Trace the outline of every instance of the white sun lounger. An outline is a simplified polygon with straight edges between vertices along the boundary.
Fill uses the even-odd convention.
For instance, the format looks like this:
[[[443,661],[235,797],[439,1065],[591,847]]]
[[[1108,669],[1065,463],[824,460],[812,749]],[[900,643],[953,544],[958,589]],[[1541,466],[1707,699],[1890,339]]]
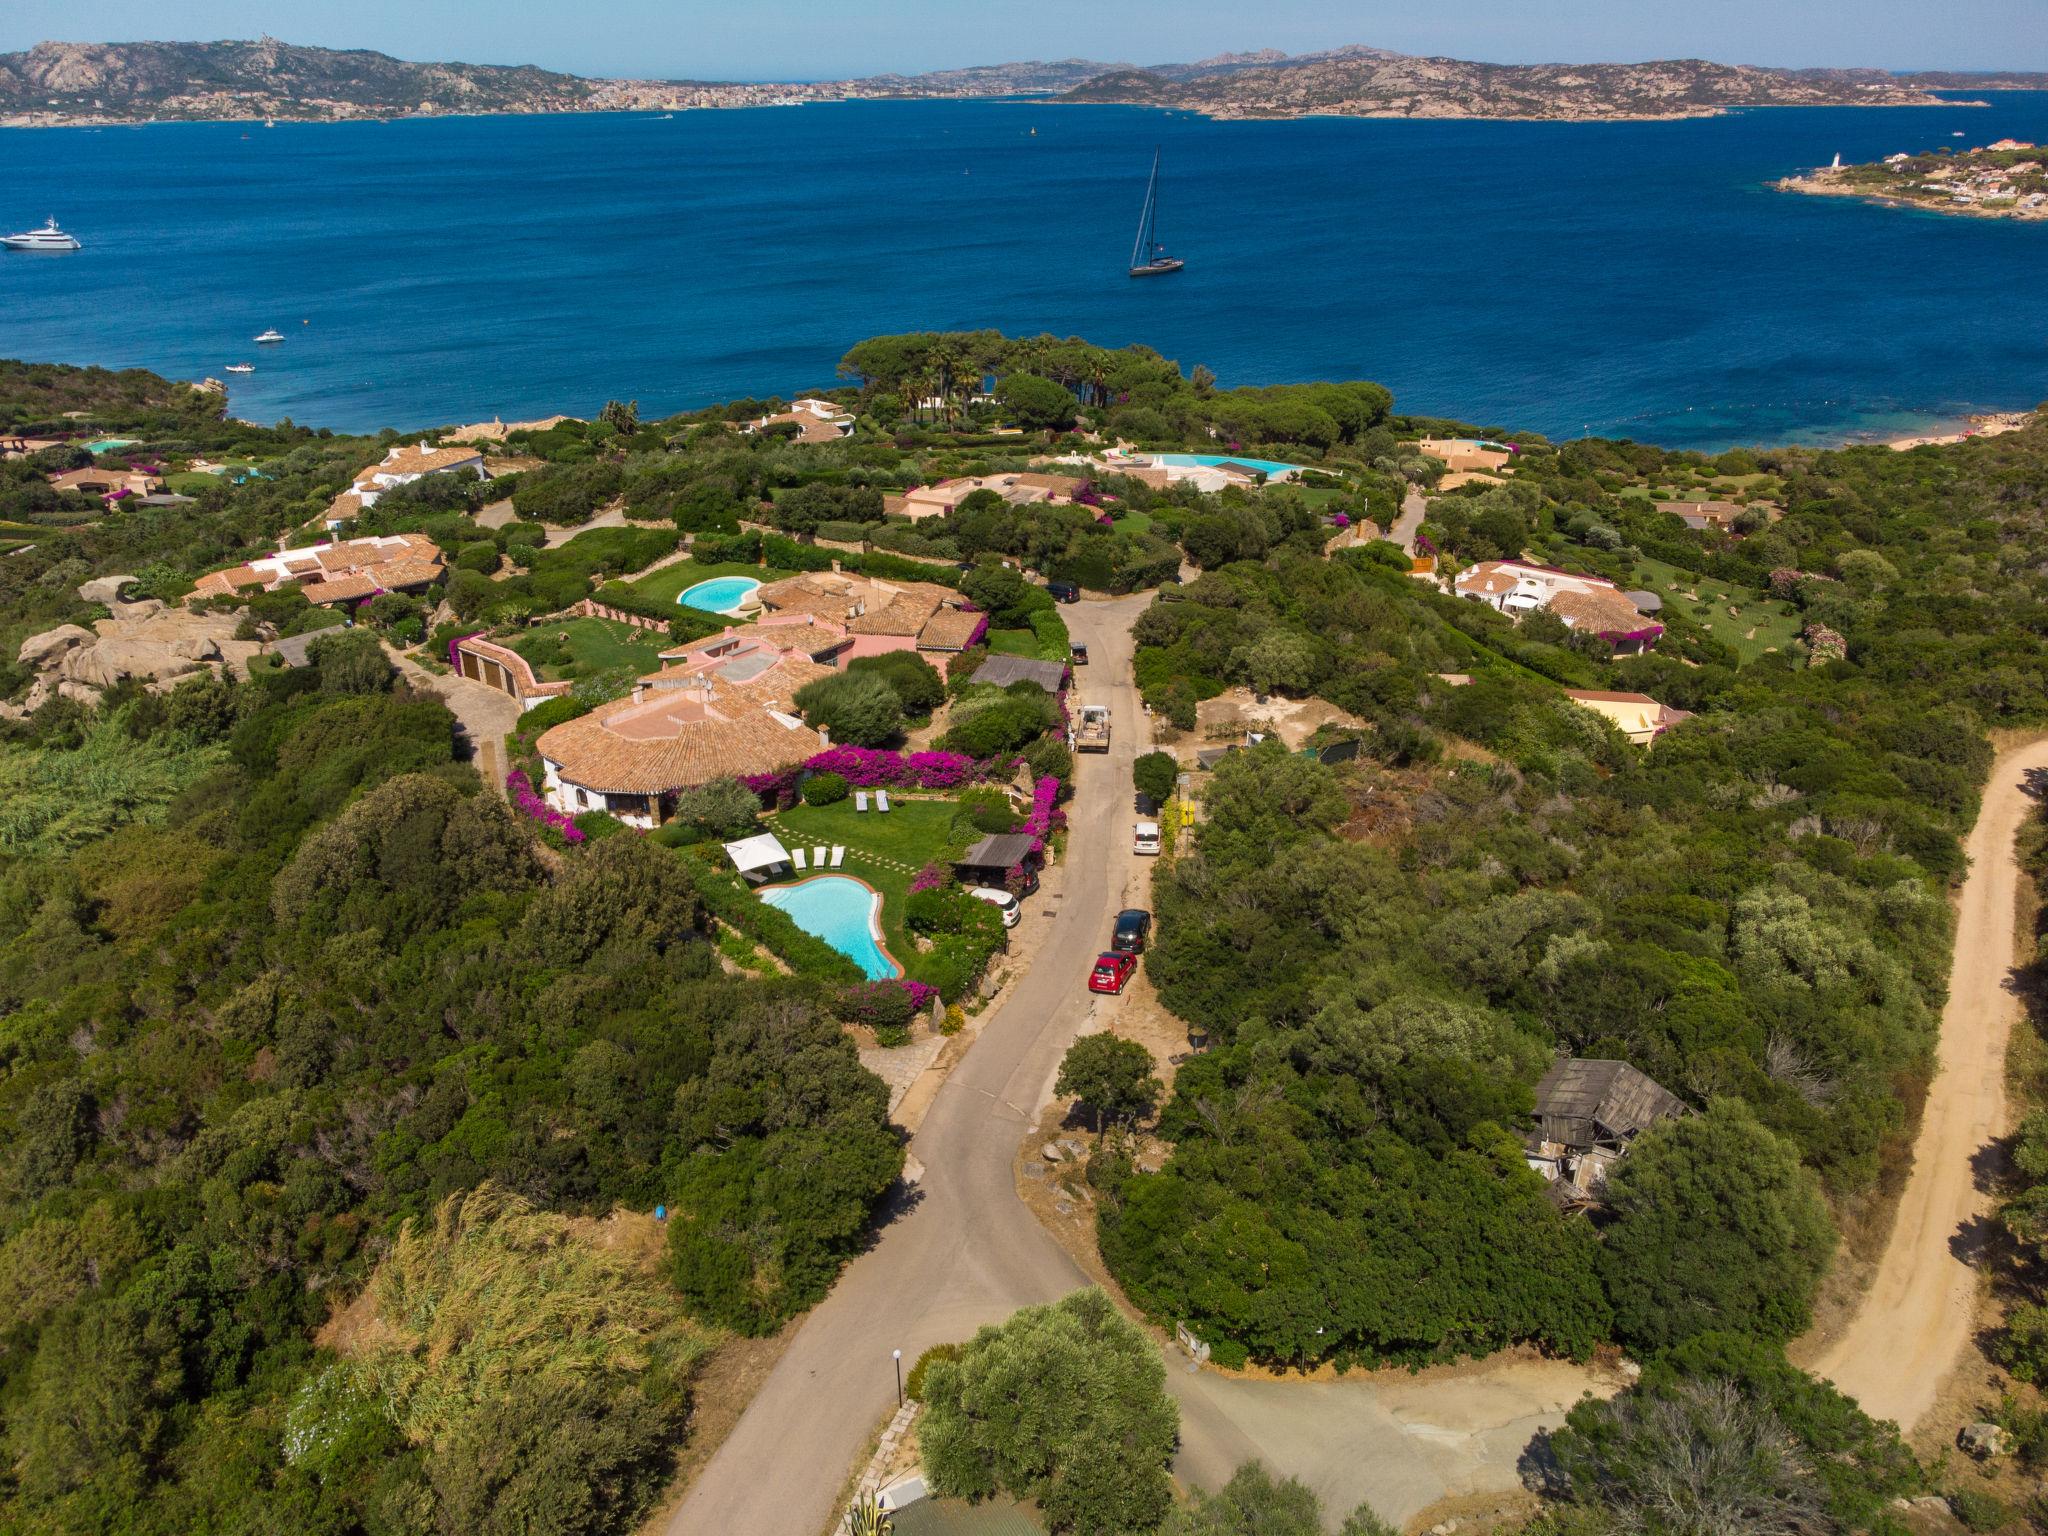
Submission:
[[[796,870],[802,871],[807,868],[805,850],[800,847],[793,850],[791,854],[792,861]]]
[[[867,791],[856,791],[855,800],[857,813],[866,813],[870,807],[870,798]]]
[[[831,850],[830,866],[837,869],[842,865],[846,851],[844,845],[834,845]]]
[[[880,812],[887,813],[892,809],[887,791],[876,791],[876,807]]]
[[[816,868],[823,868],[827,865],[828,849],[823,845],[815,845],[811,851],[812,866]]]

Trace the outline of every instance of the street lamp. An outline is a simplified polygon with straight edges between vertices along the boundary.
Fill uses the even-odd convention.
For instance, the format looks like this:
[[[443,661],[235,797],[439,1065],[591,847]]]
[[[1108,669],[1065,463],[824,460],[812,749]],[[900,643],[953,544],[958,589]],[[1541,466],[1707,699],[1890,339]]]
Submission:
[[[895,1365],[897,1393],[899,1410],[903,1407],[904,1400],[901,1363],[902,1353],[901,1348],[897,1348],[892,1351],[892,1357]]]

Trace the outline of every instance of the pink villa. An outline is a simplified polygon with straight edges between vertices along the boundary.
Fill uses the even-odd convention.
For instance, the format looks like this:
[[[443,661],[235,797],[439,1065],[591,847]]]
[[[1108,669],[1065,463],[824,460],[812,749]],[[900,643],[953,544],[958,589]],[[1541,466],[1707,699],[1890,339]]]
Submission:
[[[429,586],[444,573],[443,554],[433,541],[420,534],[395,534],[289,549],[201,577],[194,587],[193,597],[231,596],[250,591],[273,591],[297,585],[310,603],[325,605],[368,598],[385,591],[412,590]]]
[[[987,615],[969,609],[955,590],[933,583],[889,581],[834,571],[807,573],[763,586],[754,592],[764,616],[747,630],[760,633],[777,623],[809,624],[823,630],[839,630],[846,645],[832,652],[830,665],[841,666],[855,657],[914,649],[944,673],[951,657],[977,643],[986,632]]]

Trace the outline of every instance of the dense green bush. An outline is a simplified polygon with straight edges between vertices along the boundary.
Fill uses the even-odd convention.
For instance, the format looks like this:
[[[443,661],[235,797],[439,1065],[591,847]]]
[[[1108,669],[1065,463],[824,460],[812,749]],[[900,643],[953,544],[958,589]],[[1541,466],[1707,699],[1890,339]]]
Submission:
[[[802,796],[806,804],[814,806],[826,806],[845,800],[850,792],[847,782],[840,774],[826,772],[813,774],[805,779],[802,785]]]

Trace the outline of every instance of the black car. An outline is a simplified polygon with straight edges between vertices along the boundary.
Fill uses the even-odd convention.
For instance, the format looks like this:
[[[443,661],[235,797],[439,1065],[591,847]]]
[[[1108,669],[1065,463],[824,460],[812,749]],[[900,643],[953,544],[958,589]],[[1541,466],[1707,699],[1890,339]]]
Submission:
[[[1145,949],[1152,921],[1149,911],[1138,909],[1126,909],[1116,916],[1110,949],[1116,953],[1138,954]]]
[[[1077,603],[1080,596],[1079,588],[1073,583],[1062,581],[1048,581],[1045,589],[1058,603]]]
[[[1087,665],[1089,660],[1088,649],[1085,643],[1073,642],[1070,646],[1070,663],[1076,666]]]

